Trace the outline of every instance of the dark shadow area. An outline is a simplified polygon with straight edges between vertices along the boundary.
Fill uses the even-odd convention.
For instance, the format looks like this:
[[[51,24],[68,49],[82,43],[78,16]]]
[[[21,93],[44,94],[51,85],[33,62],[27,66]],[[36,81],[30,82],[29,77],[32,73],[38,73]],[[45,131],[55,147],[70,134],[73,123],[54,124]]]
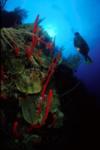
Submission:
[[[13,101],[9,103],[12,100],[4,101],[0,101],[0,110],[4,109],[5,113],[5,117],[6,119],[4,123],[3,121],[3,125],[4,126],[0,125],[0,142],[5,149],[10,150],[28,150],[35,149],[33,150],[50,149],[60,149],[62,148],[63,150],[70,146],[76,145],[78,146],[82,144],[86,145],[92,142],[94,142],[95,125],[96,121],[95,119],[96,109],[96,98],[92,94],[88,93],[87,89],[85,88],[83,83],[76,78],[73,74],[73,71],[64,65],[62,64],[58,66],[54,75],[55,79],[55,84],[58,95],[59,93],[59,97],[61,104],[61,110],[62,110],[64,114],[64,118],[63,127],[57,129],[53,128],[47,129],[45,124],[41,129],[35,129],[33,133],[37,133],[42,136],[42,138],[41,142],[37,143],[29,144],[31,143],[25,144],[27,143],[21,143],[21,139],[20,138],[20,143],[16,144],[13,143],[13,138],[11,134],[11,128],[10,124],[8,127],[9,122],[13,122],[14,118],[16,117],[16,113],[18,110],[18,104]],[[50,118],[51,116],[49,114],[46,124],[50,123]],[[1,120],[5,118],[0,118]],[[98,112],[99,114],[99,109]]]
[[[22,24],[23,20],[27,17],[27,12],[23,9],[22,9],[19,7],[15,8],[13,11],[9,11],[0,9],[0,28],[7,27],[5,28],[11,27],[15,27]]]

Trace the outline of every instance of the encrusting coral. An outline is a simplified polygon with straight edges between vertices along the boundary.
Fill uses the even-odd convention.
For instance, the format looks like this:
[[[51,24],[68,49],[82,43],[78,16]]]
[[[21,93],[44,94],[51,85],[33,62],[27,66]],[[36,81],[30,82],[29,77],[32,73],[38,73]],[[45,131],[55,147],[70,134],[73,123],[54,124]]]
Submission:
[[[55,43],[43,29],[40,25],[40,19],[38,14],[33,25],[32,24],[28,25],[22,25],[15,28],[2,28],[1,31],[1,73],[1,93],[0,95],[1,101],[9,101],[9,107],[12,102],[18,103],[16,106],[18,110],[11,124],[12,136],[16,139],[23,139],[23,141],[29,141],[30,137],[35,140],[35,136],[34,131],[36,129],[40,129],[46,125],[46,128],[60,128],[63,124],[63,120],[64,114],[61,109],[59,98],[54,85],[54,78],[53,76],[57,67],[63,62],[70,68],[74,68],[75,64],[80,61],[78,57],[70,57],[68,61],[62,60],[62,54],[60,49],[58,49],[58,52],[55,52],[56,47]],[[51,120],[47,125],[47,121],[49,116],[53,116]],[[41,138],[37,134],[38,140]],[[26,137],[27,134],[27,139]]]
[[[3,101],[7,101],[9,99],[15,101],[19,104],[19,108],[20,108],[16,115],[17,120],[15,119],[12,123],[12,129],[13,135],[17,138],[21,138],[19,137],[23,134],[24,135],[23,131],[27,130],[33,132],[31,131],[35,128],[40,128],[44,126],[50,112],[53,115],[56,120],[55,124],[54,122],[54,118],[51,123],[47,126],[49,127],[53,127],[55,128],[59,126],[59,124],[57,124],[57,118],[61,117],[61,122],[63,122],[63,114],[60,109],[60,103],[55,89],[53,85],[53,74],[61,58],[61,52],[59,52],[55,55],[53,54],[54,52],[55,46],[52,40],[48,35],[47,33],[43,31],[42,27],[39,24],[39,15],[38,15],[33,25],[23,25],[16,28],[2,28],[1,31],[1,87],[1,92],[0,96]],[[19,120],[23,118],[27,123],[27,125],[23,125],[22,128],[24,128],[21,132],[20,136],[16,136],[17,134],[18,127],[20,126],[20,122]]]

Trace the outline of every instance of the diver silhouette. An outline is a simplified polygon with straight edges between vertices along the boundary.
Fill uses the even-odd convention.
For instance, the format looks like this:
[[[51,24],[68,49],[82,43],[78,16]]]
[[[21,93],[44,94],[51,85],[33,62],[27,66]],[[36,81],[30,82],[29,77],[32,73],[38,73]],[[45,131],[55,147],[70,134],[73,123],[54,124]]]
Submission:
[[[74,46],[77,50],[78,51],[81,53],[84,58],[87,64],[88,63],[92,63],[92,59],[88,56],[89,48],[88,44],[87,43],[80,34],[79,32],[75,32],[74,37]]]

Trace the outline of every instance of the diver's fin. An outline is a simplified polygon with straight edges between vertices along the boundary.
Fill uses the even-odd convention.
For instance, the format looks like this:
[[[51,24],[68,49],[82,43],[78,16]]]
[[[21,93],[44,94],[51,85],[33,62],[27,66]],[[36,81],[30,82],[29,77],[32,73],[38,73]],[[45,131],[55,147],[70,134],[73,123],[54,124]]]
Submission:
[[[92,59],[88,56],[85,58],[85,63],[88,64],[89,64],[93,63]]]

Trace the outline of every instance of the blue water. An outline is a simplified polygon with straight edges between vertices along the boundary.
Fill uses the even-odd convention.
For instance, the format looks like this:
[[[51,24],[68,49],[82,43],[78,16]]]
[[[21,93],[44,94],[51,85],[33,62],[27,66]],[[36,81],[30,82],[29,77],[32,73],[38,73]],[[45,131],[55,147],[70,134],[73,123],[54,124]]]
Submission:
[[[44,22],[42,24],[44,28],[49,34],[52,37],[56,37],[56,43],[59,47],[62,46],[65,48],[63,52],[63,57],[67,57],[71,54],[73,54],[77,53],[73,45],[73,33],[76,31],[80,32],[81,34],[85,39],[88,43],[90,47],[90,53],[89,53],[93,60],[93,64],[88,65],[83,62],[80,65],[77,72],[74,74],[83,81],[90,91],[97,95],[99,97],[100,97],[100,49],[100,0],[9,0],[6,4],[6,9],[11,10],[13,10],[15,7],[20,6],[21,8],[25,8],[28,12],[28,16],[24,22],[25,23],[33,23],[35,18],[39,13],[41,17],[41,18],[45,18]],[[98,103],[100,104],[99,98],[97,104]]]

